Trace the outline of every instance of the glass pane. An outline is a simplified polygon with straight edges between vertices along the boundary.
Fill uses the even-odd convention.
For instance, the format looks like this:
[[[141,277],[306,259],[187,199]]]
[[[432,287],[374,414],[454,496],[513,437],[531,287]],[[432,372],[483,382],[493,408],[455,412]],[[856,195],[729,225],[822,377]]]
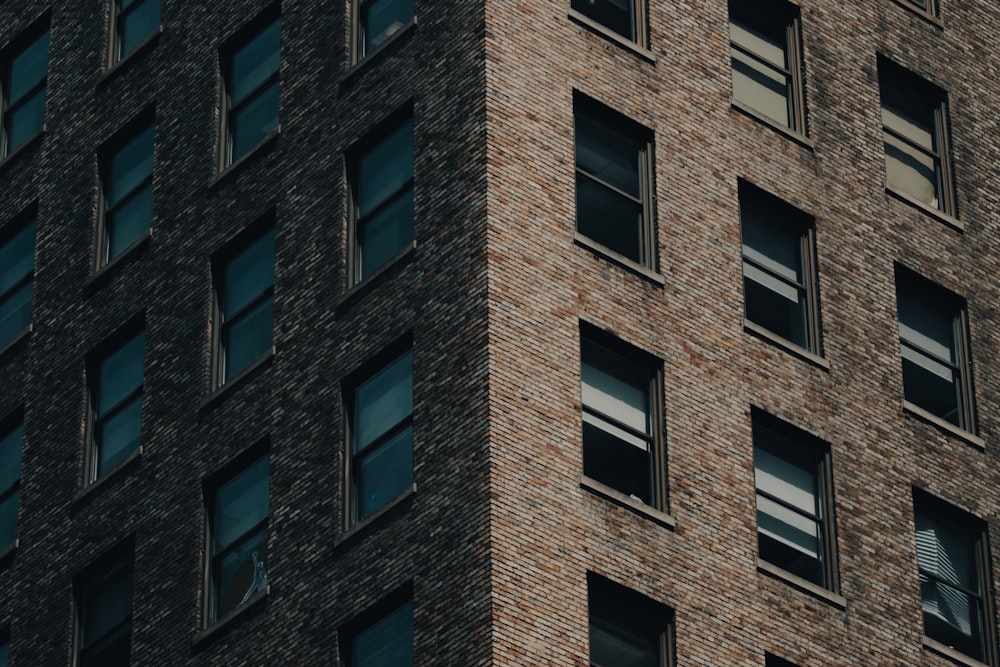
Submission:
[[[412,242],[413,232],[413,190],[408,188],[400,197],[364,221],[358,231],[361,255],[360,259],[361,279],[365,278],[381,266],[394,255]]]
[[[32,222],[19,231],[0,247],[0,296],[10,289],[18,282],[32,271],[34,263],[35,221]]]
[[[737,20],[730,20],[730,35],[732,43],[738,45],[772,66],[772,69],[785,69],[787,65],[786,49],[787,41],[786,27],[782,22],[771,19],[770,31],[761,30],[758,26],[753,26]]]
[[[130,651],[131,629],[129,624],[116,630],[107,636],[81,651],[78,667],[130,667]]]
[[[269,472],[269,458],[263,457],[219,488],[216,493],[213,529],[216,551],[224,549],[266,518],[268,514]]]
[[[736,100],[758,111],[784,126],[790,126],[788,98],[788,79],[784,72],[772,68],[735,49],[732,50],[733,95]]]
[[[884,145],[886,160],[887,181],[890,186],[932,207],[939,207],[936,185],[937,162],[935,158],[886,133]]]
[[[267,532],[265,528],[252,534],[247,540],[220,558],[216,564],[217,602],[216,619],[248,601],[254,594],[265,589],[267,584]]]
[[[0,300],[0,347],[4,346],[17,335],[29,326],[31,319],[31,305],[32,287],[31,283],[27,283],[5,299]]]
[[[413,141],[413,120],[409,119],[377,145],[362,156],[358,162],[357,185],[358,218],[364,217],[402,187],[413,175],[414,154]]]
[[[902,367],[905,399],[958,426],[964,427],[963,420],[960,409],[960,387],[955,373],[951,369],[940,364],[929,358],[904,346]]]
[[[274,284],[274,264],[275,242],[274,230],[270,229],[226,263],[223,279],[223,307],[225,317],[232,317]]]
[[[632,0],[573,0],[571,7],[615,32],[635,41],[634,26],[632,15]]]
[[[14,57],[10,64],[8,85],[7,104],[8,109],[18,103],[26,93],[46,76],[49,40],[49,32],[47,31],[35,41]]]
[[[8,112],[6,120],[7,144],[6,149],[8,155],[15,150],[42,129],[44,120],[45,90],[44,88],[37,92],[15,110]]]
[[[909,344],[945,362],[956,362],[955,329],[956,309],[943,301],[922,290],[916,289],[907,283],[901,283],[897,289],[897,301],[900,337]]]
[[[11,545],[15,541],[17,534],[17,516],[19,492],[15,492],[0,502],[0,551]]]
[[[934,582],[921,575],[921,589],[924,627],[927,635],[970,656],[980,660],[984,659],[984,641],[979,599],[939,582]]]
[[[413,601],[408,601],[401,607],[354,637],[352,667],[410,667],[413,663]]]
[[[9,651],[7,642],[0,645],[0,667],[9,667]]]
[[[975,533],[964,523],[918,511],[915,516],[918,562],[921,571],[932,573],[948,582],[976,591],[980,590],[978,560]]]
[[[935,125],[935,113],[936,105],[930,104],[921,104],[915,98],[908,103],[903,103],[899,100],[884,100],[881,109],[881,114],[883,125],[899,134],[928,153],[934,153],[936,148]],[[886,90],[885,97],[895,97],[899,95]]]
[[[280,20],[275,20],[252,39],[233,53],[230,86],[230,104],[235,107],[253,91],[279,70],[280,62]]]
[[[581,234],[622,255],[636,262],[642,262],[642,231],[643,213],[641,204],[637,203],[582,175],[577,174],[577,228]]]
[[[589,631],[590,645],[590,664],[602,667],[659,667],[659,643],[661,630],[656,617],[651,617],[648,609],[637,608],[620,600],[601,588],[591,587],[588,592]]]
[[[648,504],[651,502],[651,478],[650,457],[647,450],[633,445],[637,443],[624,441],[605,428],[600,427],[585,415],[583,426],[584,475]]]
[[[756,447],[754,455],[756,487],[811,515],[818,517],[820,513],[818,491],[818,481],[814,470],[801,467],[760,447]],[[754,435],[760,439],[760,429]]]
[[[808,347],[805,294],[804,290],[794,287],[744,262],[744,290],[747,319],[802,347]]]
[[[132,569],[120,569],[101,586],[88,591],[83,607],[82,644],[87,647],[122,623],[131,615],[133,584]]]
[[[235,161],[247,152],[277,128],[279,112],[279,90],[277,81],[275,81],[233,113],[230,118],[231,125],[232,151],[231,160]]]
[[[578,169],[608,184],[637,199],[641,196],[640,171],[641,144],[635,140],[587,117],[578,114],[576,118],[576,162]]]
[[[611,418],[642,433],[650,434],[651,430],[649,415],[650,401],[649,397],[650,373],[617,356],[607,353],[601,354],[603,350],[584,347],[584,359],[581,366],[582,400],[585,406]]]
[[[100,366],[98,384],[97,412],[100,417],[143,383],[144,332],[141,332],[103,360]]]
[[[371,52],[405,25],[414,15],[413,0],[372,0],[366,4],[362,10],[362,46],[363,54]]]
[[[108,212],[106,223],[108,239],[108,259],[114,258],[149,229],[151,220],[152,192],[151,184],[136,192],[136,193],[118,208]]]
[[[113,206],[150,176],[153,172],[154,134],[154,126],[150,125],[127,143],[111,157],[108,172],[108,193],[109,205]]]
[[[236,320],[230,322],[224,331],[223,344],[225,355],[225,372],[224,377],[226,381],[234,377],[271,349],[273,342],[273,298],[268,298],[256,306],[246,311]]]
[[[412,352],[408,351],[402,355],[357,388],[355,398],[354,451],[358,452],[377,438],[410,415],[413,409],[412,394]]]
[[[814,520],[797,513],[763,496],[758,494],[757,502],[758,529],[761,535],[765,535],[782,544],[815,559],[819,558],[819,544],[820,536],[818,523]]]
[[[794,283],[802,284],[802,232],[782,218],[775,209],[762,205],[753,199],[741,198],[741,226],[743,250],[744,256],[752,260],[774,274]]]
[[[128,403],[126,407],[115,413],[99,425],[97,436],[98,453],[97,474],[101,476],[112,469],[138,448],[141,436],[142,395]]]
[[[13,428],[0,436],[0,493],[11,487],[20,477],[22,447],[23,439],[23,424],[18,424]]]
[[[118,24],[121,56],[127,55],[146,38],[156,30],[160,23],[160,0],[145,0],[132,11],[121,17]],[[128,2],[122,4],[122,9],[125,9],[134,2]]]
[[[412,427],[408,426],[368,452],[360,462],[358,491],[359,499],[359,518],[363,518],[384,505],[408,487],[412,482]]]

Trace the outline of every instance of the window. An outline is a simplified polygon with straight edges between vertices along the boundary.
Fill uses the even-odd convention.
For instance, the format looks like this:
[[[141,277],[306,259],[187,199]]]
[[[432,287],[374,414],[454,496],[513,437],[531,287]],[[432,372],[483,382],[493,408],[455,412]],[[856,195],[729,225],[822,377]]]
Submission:
[[[341,635],[341,643],[344,667],[405,667],[413,665],[413,599],[408,599],[387,613],[378,617],[372,622],[349,629]],[[360,621],[368,621],[372,614],[366,614]]]
[[[78,578],[77,585],[77,654],[76,667],[127,667],[130,663],[130,650],[132,623],[133,572],[131,556],[126,560],[120,560]]]
[[[26,223],[11,224],[8,228],[13,230],[11,234],[6,234],[6,229],[0,233],[7,238],[0,240],[0,350],[29,328],[31,320],[32,286],[34,270],[35,241],[36,225],[35,219],[31,217]]]
[[[19,415],[16,422],[0,426],[0,551],[5,550],[14,544],[17,536],[17,522],[23,437],[23,426]]]
[[[665,457],[659,434],[662,430],[660,404],[661,363],[645,353],[589,329],[581,329],[581,379],[584,475],[644,503],[665,511],[667,498],[664,475]]]
[[[101,477],[121,463],[140,447],[144,376],[143,369],[144,345],[144,332],[140,331],[120,345],[104,353],[89,367],[91,412],[90,443],[88,462],[88,482]]]
[[[280,18],[275,18],[257,31],[239,39],[224,54],[225,111],[223,116],[225,144],[222,163],[223,168],[236,161],[277,129],[279,112]]]
[[[968,319],[964,302],[957,297],[920,278],[901,269],[897,269],[896,281],[899,330],[905,400],[910,403],[966,431],[975,432],[975,425],[970,360],[968,345]]]
[[[767,0],[762,3],[752,0],[730,0],[729,9],[733,87],[733,97],[735,101],[800,134],[806,133],[799,17],[798,7],[778,0]]]
[[[651,134],[617,113],[578,101],[575,111],[576,185],[577,230],[580,234],[623,257],[651,269],[655,268],[655,243],[650,211],[652,186]]]
[[[112,16],[113,25],[112,34],[112,64],[123,59],[158,29],[160,21],[160,0],[114,0],[114,4]]]
[[[373,143],[365,145],[352,161],[350,169],[353,212],[352,241],[350,284],[363,280],[413,241],[413,167],[414,163],[413,120],[409,118]]]
[[[985,524],[955,508],[915,490],[914,503],[917,554],[925,636],[990,665],[996,665],[993,605],[990,595],[989,551]]]
[[[9,638],[5,635],[0,643],[0,667],[9,667],[10,663],[9,658]]]
[[[785,659],[769,653],[765,653],[765,667],[797,667],[795,664]]]
[[[753,433],[759,555],[760,559],[824,588],[837,591],[837,576],[835,557],[832,488],[828,447],[803,431],[756,411],[753,416]]]
[[[383,44],[387,39],[396,33],[414,18],[414,0],[355,0],[357,11],[356,60],[360,60]]]
[[[740,186],[740,205],[743,257],[744,294],[747,319],[781,337],[816,354],[821,354],[815,254],[814,229],[811,218],[782,202],[742,182]]]
[[[920,78],[888,61],[879,60],[881,107],[887,183],[888,187],[932,208],[953,216],[957,215],[947,137],[947,100],[944,92]]]
[[[272,226],[242,244],[238,243],[234,251],[216,259],[218,329],[216,385],[221,385],[229,381],[271,350],[273,341],[275,231]]]
[[[209,592],[207,620],[209,624],[218,620],[249,601],[258,593],[267,589],[267,557],[269,494],[269,458],[265,454],[217,486],[211,494],[210,506],[209,575]]]
[[[151,123],[102,156],[102,209],[103,215],[101,227],[100,264],[106,264],[149,230],[152,214],[152,188],[155,128]]]
[[[629,40],[637,43],[641,46],[645,46],[645,0],[572,0],[571,8],[599,24]]]
[[[672,631],[673,613],[668,607],[631,590],[594,575],[588,575],[588,600],[590,663],[591,667],[669,667],[673,665]]]
[[[352,502],[354,519],[361,521],[405,490],[412,482],[412,419],[413,401],[412,378],[412,351],[408,350],[366,378],[345,395],[350,395],[351,434],[350,477],[353,494]]]
[[[937,17],[939,13],[939,0],[903,0],[907,5],[911,6],[922,13],[932,17]]]
[[[49,44],[49,32],[47,26],[39,33],[32,33],[29,39],[8,47],[0,62],[3,68],[0,92],[2,96],[3,124],[0,130],[0,158],[7,157],[43,128]]]

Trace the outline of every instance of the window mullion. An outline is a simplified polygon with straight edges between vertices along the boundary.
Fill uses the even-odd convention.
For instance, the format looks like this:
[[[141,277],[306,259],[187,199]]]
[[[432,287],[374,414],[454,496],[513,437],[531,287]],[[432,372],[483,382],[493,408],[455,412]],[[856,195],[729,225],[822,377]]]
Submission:
[[[792,77],[792,71],[785,65],[780,65],[770,60],[764,58],[755,52],[737,42],[731,40],[732,47],[751,58],[760,64],[784,76],[787,84]],[[786,54],[788,53],[786,48]]]
[[[363,216],[359,216],[358,221],[362,226],[364,222],[386,209],[390,205],[412,190],[413,180],[412,176],[401,184],[401,186],[381,200],[378,204]]]
[[[758,487],[757,492],[758,494],[790,511],[810,520],[822,528],[823,518],[815,514],[807,512],[789,503],[783,499],[770,493],[767,491]],[[821,530],[821,533],[826,532]]]
[[[242,318],[247,313],[255,308],[265,301],[273,296],[273,291],[274,287],[273,281],[266,289],[261,292],[253,299],[233,314],[227,317],[224,311],[222,313],[222,326],[225,327]]]
[[[936,362],[951,369],[953,373],[958,373],[961,377],[961,366],[949,359],[944,359],[933,353],[923,348],[912,341],[901,337],[901,343],[923,356],[927,357]]]
[[[401,420],[385,431],[359,451],[354,454],[354,457],[359,463],[372,452],[396,435],[412,424],[412,413]]]
[[[578,175],[581,175],[610,190],[615,193],[620,195],[641,206],[642,206],[642,199],[634,196],[606,182],[600,178],[582,169],[578,165],[576,170]]]
[[[107,213],[111,214],[117,211],[121,208],[128,202],[135,198],[139,192],[152,183],[153,178],[152,173],[146,177],[138,184],[127,193],[121,197],[113,204],[108,207]]]
[[[932,580],[936,583],[942,584],[950,588],[970,596],[978,600],[982,600],[983,594],[981,590],[975,591],[964,586],[947,580],[937,574],[921,568],[920,573],[927,578]]]
[[[789,280],[785,277],[777,273],[772,269],[744,254],[743,259],[745,262],[766,273],[781,282],[793,288],[801,293],[806,291],[806,284],[803,282]]]
[[[625,424],[610,416],[589,406],[584,405],[583,410],[604,421],[608,422],[614,426],[646,441],[652,441],[652,436],[647,432],[638,430],[630,426]]]
[[[111,407],[101,412],[98,416],[98,420],[101,424],[117,413],[121,411],[129,405],[136,397],[142,393],[143,388],[143,384],[140,383],[137,387],[132,390],[124,397]]]
[[[243,97],[237,104],[231,104],[229,112],[231,116],[237,113],[265,92],[270,85],[278,80],[280,68],[271,75]]]
[[[218,561],[224,558],[230,553],[244,544],[254,533],[267,526],[268,518],[266,515],[261,521],[249,528],[238,536],[223,548],[218,550],[213,553],[213,561]]]
[[[927,148],[916,143],[901,133],[888,126],[883,124],[884,131],[918,151],[932,158],[935,163],[939,163],[941,159],[939,153],[933,149],[929,150]]]
[[[24,285],[29,284],[33,281],[33,277],[34,269],[32,268],[21,278],[16,282],[6,291],[2,294],[0,294],[0,302],[3,302],[16,292],[21,289]]]

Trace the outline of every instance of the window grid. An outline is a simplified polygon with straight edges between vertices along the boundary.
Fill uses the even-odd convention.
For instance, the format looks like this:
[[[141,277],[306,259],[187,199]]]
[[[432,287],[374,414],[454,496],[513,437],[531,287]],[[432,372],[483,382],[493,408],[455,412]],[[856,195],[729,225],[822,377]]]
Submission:
[[[106,264],[149,230],[152,216],[152,185],[153,181],[155,124],[150,124],[120,143],[116,143],[114,151],[106,151],[102,158],[102,219],[99,228],[100,232],[98,266]]]
[[[87,482],[91,482],[110,472],[140,446],[144,379],[144,358],[145,336],[144,331],[139,331],[113,349],[109,350],[90,367],[90,394],[91,412],[90,445],[88,449]]]
[[[9,47],[2,63],[4,76],[0,82],[0,95],[3,112],[3,121],[0,130],[0,159],[9,155],[42,129],[44,121],[44,112],[47,78],[49,41],[49,31],[47,27],[39,35],[24,43],[23,47],[15,50]]]
[[[355,0],[355,47],[354,62],[358,61],[377,49],[414,18],[414,0]]]
[[[123,59],[138,47],[146,38],[155,32],[158,27],[160,19],[160,0],[115,0],[114,5],[114,11],[112,15],[112,36],[111,65]]]
[[[255,31],[243,35],[224,51],[224,92],[225,112],[222,116],[224,141],[221,168],[225,168],[246,154],[277,129],[279,112],[280,34],[281,21],[277,16]]]
[[[673,628],[674,615],[669,607],[646,597],[640,593],[605,579],[592,573],[588,573],[589,663],[591,667],[615,667],[627,659],[628,664],[652,667],[670,667],[674,666]]]
[[[0,350],[30,327],[34,271],[36,220],[33,214],[28,216],[26,222],[13,222],[8,228],[13,230],[0,244]]]
[[[645,0],[572,0],[571,8],[576,11],[611,31],[643,47],[647,47],[646,11]]]

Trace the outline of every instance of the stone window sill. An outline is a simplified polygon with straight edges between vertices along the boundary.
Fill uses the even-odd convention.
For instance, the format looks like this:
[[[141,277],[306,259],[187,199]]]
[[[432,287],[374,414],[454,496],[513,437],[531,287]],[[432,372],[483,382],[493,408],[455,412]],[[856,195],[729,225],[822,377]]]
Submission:
[[[118,477],[120,472],[130,466],[136,461],[141,458],[143,451],[143,446],[141,445],[112,469],[96,479],[88,482],[84,487],[76,492],[72,500],[73,506],[78,505],[88,500],[108,485],[110,480]]]
[[[594,494],[663,526],[674,531],[676,527],[676,519],[668,513],[657,509],[593,479],[581,474],[580,481],[580,487]]]
[[[162,25],[160,25],[147,37],[122,58],[107,68],[103,73],[96,86],[100,87],[104,85],[112,79],[117,77],[120,72],[126,69],[130,64],[139,60],[143,54],[152,49],[159,40],[160,36],[163,31]]]
[[[916,199],[911,196],[886,184],[886,193],[902,202],[914,207],[959,232],[964,232],[964,223],[955,217]]]
[[[981,662],[927,636],[922,636],[922,646],[926,649],[932,651],[957,663],[969,667],[990,667],[985,663]]]
[[[0,172],[8,165],[14,161],[20,156],[26,153],[41,140],[45,133],[45,127],[43,123],[42,128],[26,140],[17,148],[6,156],[0,159]]]
[[[761,123],[780,133],[793,141],[810,150],[815,150],[815,142],[810,138],[802,133],[777,122],[756,110],[732,98],[731,103],[732,108],[756,121]]]
[[[339,547],[352,540],[360,534],[367,531],[370,527],[379,522],[396,508],[412,498],[416,493],[417,488],[416,483],[411,483],[411,485],[398,494],[384,505],[369,516],[356,523],[336,538],[333,543],[334,548]]]
[[[192,647],[198,648],[222,634],[238,621],[260,606],[270,595],[270,585],[267,585],[264,590],[257,593],[244,603],[196,634],[192,641]]]
[[[341,79],[340,85],[345,85],[370,63],[381,58],[384,54],[390,50],[390,46],[400,41],[415,30],[417,23],[416,15],[404,25],[388,38],[373,51],[364,56],[347,69]]]
[[[273,345],[268,351],[263,354],[255,361],[235,376],[223,384],[215,388],[204,400],[201,406],[201,410],[206,410],[221,400],[227,394],[231,393],[235,387],[246,382],[249,377],[253,375],[262,367],[270,363],[273,359],[275,355],[275,348]]]
[[[341,297],[335,306],[335,310],[339,312],[345,310],[347,306],[362,294],[370,290],[374,284],[378,283],[381,278],[394,271],[410,261],[416,249],[416,242],[413,241],[385,262],[371,274],[349,288]]]
[[[574,232],[573,239],[574,243],[583,247],[614,263],[655,283],[661,287],[665,285],[665,279],[663,275],[636,262],[577,232]]]
[[[100,284],[111,275],[123,264],[134,255],[136,255],[144,248],[149,245],[152,234],[151,230],[147,230],[112,259],[98,268],[84,284],[84,289],[91,289]]]
[[[209,183],[208,188],[211,191],[218,187],[221,182],[228,179],[232,174],[240,170],[242,166],[255,159],[262,154],[272,149],[277,142],[281,129],[280,125],[263,138],[254,146],[236,160],[220,170],[213,180]]]
[[[830,368],[829,362],[825,358],[814,353],[792,342],[749,320],[744,319],[744,330],[749,333],[765,340],[782,348],[788,352],[811,364],[829,372]]]
[[[846,610],[847,602],[844,597],[783,569],[765,561],[758,560],[757,569],[761,573],[779,580],[791,586],[824,602],[828,603],[841,610]]]
[[[985,440],[982,438],[970,432],[966,431],[909,401],[903,400],[903,410],[918,418],[963,440],[969,444],[981,450],[985,450]]]

